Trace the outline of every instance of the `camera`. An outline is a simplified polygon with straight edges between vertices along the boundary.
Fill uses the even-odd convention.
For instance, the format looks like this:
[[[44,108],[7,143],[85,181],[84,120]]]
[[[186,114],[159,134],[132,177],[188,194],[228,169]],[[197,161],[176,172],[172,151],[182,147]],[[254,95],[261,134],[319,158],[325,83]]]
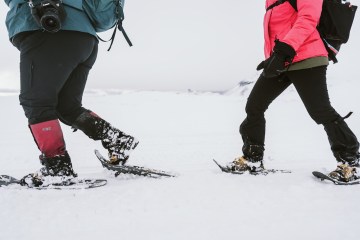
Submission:
[[[32,0],[29,0],[29,4],[31,11],[31,13],[35,20],[38,24],[41,27],[46,31],[54,33],[59,31],[61,29],[62,23],[65,19],[66,17],[66,13],[61,0],[44,0],[39,3],[40,4],[35,5]]]

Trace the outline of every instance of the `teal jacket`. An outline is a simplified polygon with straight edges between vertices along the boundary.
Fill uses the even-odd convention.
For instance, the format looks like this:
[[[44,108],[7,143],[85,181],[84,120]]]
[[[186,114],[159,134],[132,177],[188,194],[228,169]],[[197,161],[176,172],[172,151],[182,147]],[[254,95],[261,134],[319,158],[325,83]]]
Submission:
[[[30,8],[26,0],[4,0],[7,5],[9,6],[9,10],[6,17],[6,25],[8,32],[9,38],[11,39],[17,34],[23,32],[37,30],[41,29],[37,24],[33,18],[30,12]],[[62,30],[66,30],[83,32],[91,34],[96,36],[96,32],[90,20],[85,13],[83,9],[83,0],[63,0],[67,16],[65,20],[62,25]],[[32,1],[35,3],[39,2],[39,0]]]

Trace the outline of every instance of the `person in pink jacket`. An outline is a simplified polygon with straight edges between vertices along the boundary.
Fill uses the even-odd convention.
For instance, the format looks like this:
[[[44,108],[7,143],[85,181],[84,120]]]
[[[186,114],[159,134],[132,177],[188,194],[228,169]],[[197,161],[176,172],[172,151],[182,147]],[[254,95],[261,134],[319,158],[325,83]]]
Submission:
[[[247,100],[246,109],[247,116],[240,126],[240,131],[243,141],[243,156],[234,160],[227,167],[235,171],[247,171],[254,172],[263,170],[263,163],[265,132],[265,121],[264,114],[270,104],[288,87],[293,84],[310,116],[318,124],[322,124],[328,137],[333,154],[338,163],[337,168],[328,175],[338,180],[347,182],[360,178],[356,173],[356,169],[359,165],[360,156],[359,151],[359,143],[356,137],[344,121],[350,114],[345,117],[341,117],[330,104],[326,80],[327,65],[329,65],[328,54],[323,42],[316,28],[320,18],[323,0],[297,0],[297,12],[288,1],[268,10],[277,0],[266,0],[266,13],[264,18],[265,60],[258,65],[257,70],[263,70],[252,90]]]

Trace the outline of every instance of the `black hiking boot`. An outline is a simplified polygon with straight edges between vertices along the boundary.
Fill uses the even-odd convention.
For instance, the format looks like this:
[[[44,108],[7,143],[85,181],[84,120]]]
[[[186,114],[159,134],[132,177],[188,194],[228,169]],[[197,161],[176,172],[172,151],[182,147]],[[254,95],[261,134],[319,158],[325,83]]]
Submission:
[[[103,147],[108,150],[108,154],[109,158],[111,164],[116,165],[120,163],[125,164],[126,160],[127,161],[132,150],[134,150],[138,144],[138,140],[137,140],[132,136],[128,135],[116,128],[112,126],[106,121],[101,118],[94,113],[89,111],[86,111],[77,118],[72,127],[76,129],[79,129],[85,133],[89,138],[96,140],[101,140]]]
[[[66,151],[63,155],[59,155],[54,157],[48,158],[42,155],[40,157],[40,161],[43,167],[36,172],[29,174],[25,176],[20,180],[20,184],[24,186],[33,187],[47,186],[53,184],[60,184],[65,181],[74,178],[78,175],[74,172],[69,154]]]

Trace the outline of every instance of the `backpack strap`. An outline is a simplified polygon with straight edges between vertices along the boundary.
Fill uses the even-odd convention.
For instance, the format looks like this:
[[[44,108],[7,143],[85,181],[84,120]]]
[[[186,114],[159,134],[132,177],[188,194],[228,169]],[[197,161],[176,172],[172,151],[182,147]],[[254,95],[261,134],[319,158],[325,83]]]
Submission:
[[[117,28],[121,31],[124,37],[129,45],[129,46],[133,46],[131,41],[125,31],[122,25],[124,18],[124,14],[122,6],[121,7],[119,3],[117,10],[117,13],[119,17],[118,20],[117,24]]]
[[[125,31],[122,25],[122,23],[124,19],[124,14],[123,9],[120,3],[121,2],[118,2],[116,8],[116,14],[118,19],[116,24],[112,35],[110,39],[108,40],[104,40],[98,36],[97,36],[99,40],[103,42],[107,42],[111,41],[110,45],[107,51],[111,51],[110,50],[113,44],[116,34],[117,30],[121,31],[123,35],[130,47],[134,45],[132,43]]]
[[[266,7],[266,11],[268,11],[279,5],[280,5],[286,2],[289,2],[293,8],[297,11],[297,1],[295,0],[277,0],[276,2],[272,4],[267,8]]]

